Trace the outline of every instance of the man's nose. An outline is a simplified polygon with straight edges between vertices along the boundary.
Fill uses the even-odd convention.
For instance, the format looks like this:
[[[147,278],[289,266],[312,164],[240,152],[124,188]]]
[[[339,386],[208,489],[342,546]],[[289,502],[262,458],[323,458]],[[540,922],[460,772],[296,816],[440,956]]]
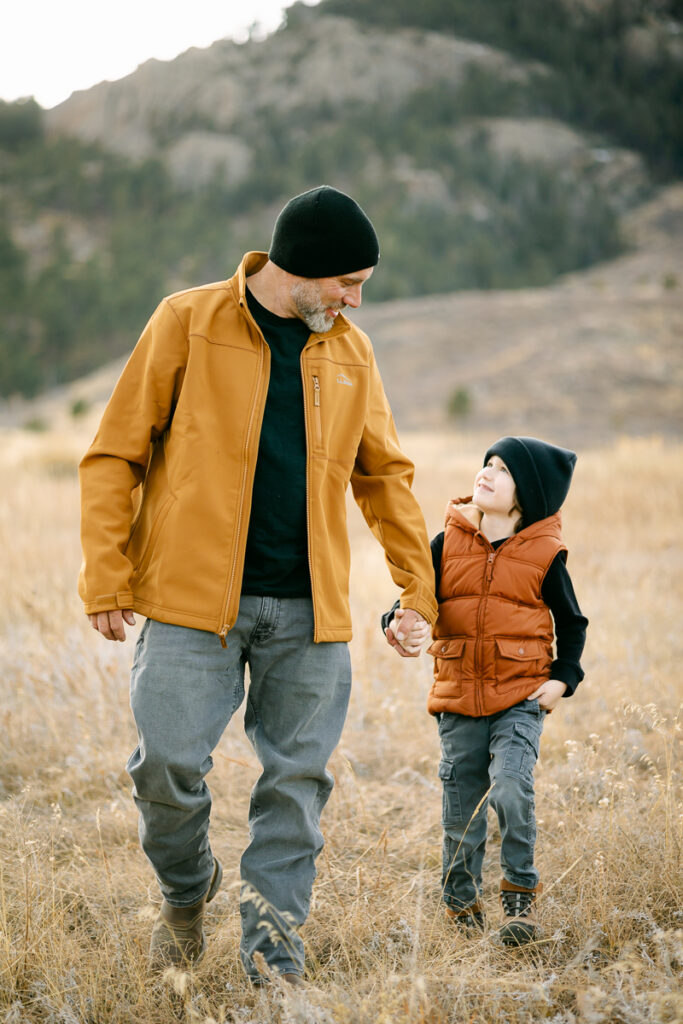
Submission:
[[[345,304],[353,308],[358,308],[361,304],[361,293],[362,285],[358,284],[345,291],[343,298]]]

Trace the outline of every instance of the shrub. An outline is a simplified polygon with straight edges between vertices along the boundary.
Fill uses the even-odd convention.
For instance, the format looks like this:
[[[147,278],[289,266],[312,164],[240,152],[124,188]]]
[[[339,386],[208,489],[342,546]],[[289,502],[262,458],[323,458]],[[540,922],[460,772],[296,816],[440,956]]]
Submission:
[[[472,395],[466,387],[459,387],[452,392],[447,401],[447,412],[450,419],[461,419],[466,417],[470,412],[472,408]]]
[[[70,413],[73,418],[78,418],[86,414],[90,410],[91,406],[90,402],[86,398],[81,397],[74,400],[71,404],[70,409]]]

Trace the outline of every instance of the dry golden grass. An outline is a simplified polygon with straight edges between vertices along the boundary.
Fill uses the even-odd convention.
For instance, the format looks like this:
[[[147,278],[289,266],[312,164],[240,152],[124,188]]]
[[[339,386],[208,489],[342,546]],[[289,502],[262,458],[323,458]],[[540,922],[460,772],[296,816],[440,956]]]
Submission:
[[[547,890],[541,901],[544,940],[528,951],[509,951],[495,942],[498,841],[494,820],[485,871],[491,925],[476,942],[457,935],[443,918],[439,896],[441,804],[436,726],[424,709],[430,674],[429,658],[403,662],[383,643],[377,619],[395,596],[381,553],[354,509],[349,515],[353,543],[354,693],[343,740],[331,763],[337,784],[322,821],[327,840],[306,932],[309,986],[305,992],[252,992],[238,965],[237,862],[247,839],[247,800],[258,769],[237,715],[219,746],[210,781],[214,798],[212,843],[226,867],[226,883],[208,911],[209,952],[192,975],[173,970],[159,979],[148,976],[144,956],[157,896],[153,876],[138,847],[136,818],[123,765],[136,740],[128,706],[128,671],[132,644],[109,644],[90,631],[74,591],[79,558],[73,447],[43,436],[20,448],[6,435],[3,448],[5,496],[0,515],[4,569],[0,597],[2,667],[0,789],[0,1023],[76,1024],[275,1021],[290,1024],[413,1024],[511,1022],[670,1022],[683,1020],[683,902],[681,898],[681,558],[680,527],[683,504],[683,445],[635,439],[581,454],[565,518],[572,574],[583,609],[591,620],[583,686],[547,722],[537,776],[539,830],[538,862]],[[489,438],[413,435],[402,440],[419,467],[416,485],[432,533],[437,531],[447,497],[465,493]]]

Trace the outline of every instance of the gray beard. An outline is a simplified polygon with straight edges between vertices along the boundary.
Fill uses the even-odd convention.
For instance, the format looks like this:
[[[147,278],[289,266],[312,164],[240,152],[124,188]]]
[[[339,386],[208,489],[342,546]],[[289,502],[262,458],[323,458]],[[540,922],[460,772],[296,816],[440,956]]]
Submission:
[[[320,303],[319,286],[313,281],[304,281],[292,286],[291,294],[299,317],[309,328],[314,333],[324,333],[330,330],[334,324],[334,319],[329,317]]]

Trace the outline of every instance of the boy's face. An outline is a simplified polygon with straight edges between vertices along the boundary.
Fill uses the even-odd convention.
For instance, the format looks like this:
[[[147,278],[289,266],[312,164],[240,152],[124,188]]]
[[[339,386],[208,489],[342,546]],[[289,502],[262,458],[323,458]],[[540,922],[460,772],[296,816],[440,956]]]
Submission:
[[[483,512],[488,513],[509,515],[516,505],[516,490],[513,478],[502,459],[498,455],[493,455],[475,477],[473,498],[474,502]]]

